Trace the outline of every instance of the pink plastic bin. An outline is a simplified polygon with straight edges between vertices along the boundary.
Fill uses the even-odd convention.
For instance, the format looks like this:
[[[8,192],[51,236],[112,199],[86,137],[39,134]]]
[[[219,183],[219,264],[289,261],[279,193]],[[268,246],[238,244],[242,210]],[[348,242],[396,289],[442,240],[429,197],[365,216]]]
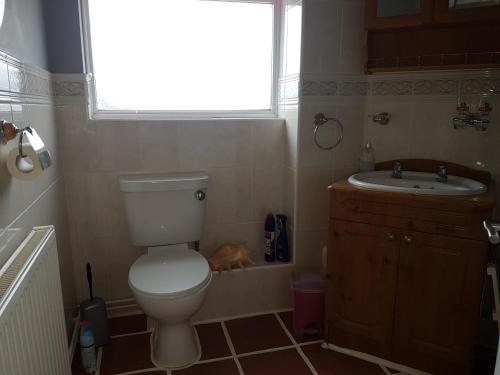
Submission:
[[[322,276],[315,274],[294,274],[292,278],[291,285],[294,295],[294,328],[295,334],[299,336],[310,335],[322,335],[324,330],[325,286],[325,280]]]

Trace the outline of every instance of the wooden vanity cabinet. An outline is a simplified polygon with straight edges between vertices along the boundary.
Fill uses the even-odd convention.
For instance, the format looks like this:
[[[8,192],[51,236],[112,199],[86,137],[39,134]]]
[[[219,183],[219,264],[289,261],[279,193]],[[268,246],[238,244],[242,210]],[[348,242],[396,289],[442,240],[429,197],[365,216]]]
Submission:
[[[399,256],[398,278],[395,307],[393,360],[398,363],[403,363],[411,367],[429,370],[433,373],[448,374],[466,374],[470,363],[472,346],[475,338],[483,280],[487,258],[488,245],[483,242],[415,232],[403,232]]]
[[[328,328],[328,336],[337,345],[385,357],[391,352],[394,315],[394,308],[397,278],[400,237],[400,231],[385,227],[360,223],[354,223],[341,220],[331,220],[330,224],[328,261],[329,281],[327,304]]]
[[[482,220],[490,218],[495,201],[493,190],[479,197],[436,197],[365,190],[353,187],[346,180],[330,186],[330,221],[328,251],[326,341],[332,344],[372,355],[435,374],[468,374],[479,315],[480,302],[488,248],[486,236],[481,227]]]

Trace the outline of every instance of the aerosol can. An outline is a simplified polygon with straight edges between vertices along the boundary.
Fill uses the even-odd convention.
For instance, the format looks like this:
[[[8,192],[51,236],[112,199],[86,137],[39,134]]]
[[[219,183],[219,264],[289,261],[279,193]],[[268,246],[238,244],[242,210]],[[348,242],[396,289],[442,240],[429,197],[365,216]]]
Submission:
[[[275,262],[276,258],[276,254],[275,231],[275,219],[273,214],[269,213],[266,218],[264,228],[264,239],[265,247],[264,256],[266,262]]]
[[[276,248],[276,256],[279,261],[284,262],[289,262],[290,260],[289,246],[288,242],[287,229],[287,217],[281,213],[276,216],[277,225]]]

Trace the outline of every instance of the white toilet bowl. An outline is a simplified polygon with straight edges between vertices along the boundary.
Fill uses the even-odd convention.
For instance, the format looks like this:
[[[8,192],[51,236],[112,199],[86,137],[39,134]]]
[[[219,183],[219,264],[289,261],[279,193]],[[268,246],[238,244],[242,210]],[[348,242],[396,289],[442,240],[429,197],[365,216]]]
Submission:
[[[189,366],[200,358],[201,352],[196,332],[189,319],[200,309],[205,298],[212,276],[207,260],[201,254],[188,248],[187,243],[200,241],[202,235],[208,183],[208,174],[200,172],[159,175],[129,175],[120,177],[120,188],[124,201],[131,243],[137,246],[148,247],[148,254],[137,259],[129,271],[129,285],[139,305],[148,317],[155,321],[155,327],[152,339],[152,360],[156,366],[166,368],[177,368]]]
[[[152,342],[152,360],[156,366],[164,368],[178,368],[187,366],[199,360],[201,353],[197,335],[189,319],[201,308],[208,290],[212,276],[208,263],[204,257],[194,250],[183,249],[176,245],[174,250],[166,246],[167,250],[162,253],[144,255],[137,259],[129,271],[129,285],[137,302],[147,316],[157,323],[154,330]]]

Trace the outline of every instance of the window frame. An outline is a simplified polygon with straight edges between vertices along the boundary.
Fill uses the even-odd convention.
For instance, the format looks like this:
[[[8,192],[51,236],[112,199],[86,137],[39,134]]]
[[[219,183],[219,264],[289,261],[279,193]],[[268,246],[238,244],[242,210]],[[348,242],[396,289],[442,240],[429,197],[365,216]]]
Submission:
[[[280,56],[281,32],[281,0],[207,0],[211,1],[235,2],[252,3],[264,3],[273,5],[273,33],[272,56],[271,89],[271,108],[268,110],[247,110],[209,111],[189,110],[180,111],[166,110],[99,110],[97,106],[97,98],[93,70],[92,46],[91,41],[89,6],[89,0],[80,0],[80,23],[82,39],[82,50],[84,70],[86,86],[86,96],[88,112],[88,116],[90,120],[100,120],[104,119],[115,120],[145,120],[149,119],[154,120],[197,119],[232,118],[278,118],[278,99]]]

